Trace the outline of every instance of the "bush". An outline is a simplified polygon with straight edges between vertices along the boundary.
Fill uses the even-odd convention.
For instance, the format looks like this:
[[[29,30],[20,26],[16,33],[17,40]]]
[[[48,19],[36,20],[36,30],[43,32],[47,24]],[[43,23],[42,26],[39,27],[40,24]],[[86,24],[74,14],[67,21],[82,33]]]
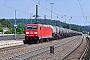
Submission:
[[[24,29],[23,28],[21,25],[22,24],[18,24],[17,28],[16,29],[17,34],[23,34]]]
[[[12,34],[11,30],[9,30],[4,33],[5,34]]]
[[[1,22],[0,25],[0,32],[3,32],[3,28]]]

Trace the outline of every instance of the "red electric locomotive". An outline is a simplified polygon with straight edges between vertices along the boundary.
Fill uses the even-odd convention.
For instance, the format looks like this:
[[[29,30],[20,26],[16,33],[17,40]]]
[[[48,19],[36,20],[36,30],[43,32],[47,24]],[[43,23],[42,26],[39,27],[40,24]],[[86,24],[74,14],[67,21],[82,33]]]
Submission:
[[[28,43],[37,43],[45,41],[49,41],[52,37],[52,29],[49,25],[35,24],[27,24],[25,30],[25,40],[23,41],[25,44]]]

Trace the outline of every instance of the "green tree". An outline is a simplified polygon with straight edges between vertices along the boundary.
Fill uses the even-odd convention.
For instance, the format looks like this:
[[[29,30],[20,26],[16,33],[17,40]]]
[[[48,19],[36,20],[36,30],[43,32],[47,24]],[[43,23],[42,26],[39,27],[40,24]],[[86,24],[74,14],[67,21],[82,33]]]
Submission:
[[[0,32],[3,32],[3,28],[1,22],[0,25]]]
[[[22,24],[18,24],[17,28],[16,29],[17,34],[23,34],[24,29],[23,28],[21,25]]]
[[[12,28],[11,31],[13,35],[15,32],[15,28]]]
[[[66,24],[62,27],[65,28],[69,29],[69,24]]]
[[[77,31],[82,32],[82,29],[76,26],[74,26],[70,29]]]
[[[87,31],[83,31],[83,34],[88,34],[88,32]]]
[[[15,28],[11,28],[13,29],[10,29],[3,34],[14,34],[15,32]]]
[[[4,33],[5,34],[12,34],[11,30],[9,30]]]
[[[11,28],[11,24],[10,21],[3,18],[3,19],[0,20],[0,23],[5,27]]]

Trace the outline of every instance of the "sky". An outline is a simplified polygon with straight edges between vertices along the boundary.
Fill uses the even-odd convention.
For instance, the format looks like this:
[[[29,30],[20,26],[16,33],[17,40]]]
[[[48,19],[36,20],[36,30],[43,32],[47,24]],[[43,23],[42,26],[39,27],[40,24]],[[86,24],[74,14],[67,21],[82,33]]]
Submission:
[[[44,19],[44,16],[45,14],[47,19],[51,19],[51,9],[52,11],[52,20],[58,20],[62,22],[65,22],[66,20],[66,23],[73,24],[75,24],[83,26],[90,25],[90,19],[89,21],[90,17],[90,0],[0,0],[0,19],[4,18],[8,19],[15,18],[15,9],[16,11],[16,18],[27,18],[25,19],[31,18],[35,18],[32,16],[36,14],[36,5],[38,5],[38,15],[41,17],[38,17]],[[49,4],[51,3],[55,3],[53,5]]]

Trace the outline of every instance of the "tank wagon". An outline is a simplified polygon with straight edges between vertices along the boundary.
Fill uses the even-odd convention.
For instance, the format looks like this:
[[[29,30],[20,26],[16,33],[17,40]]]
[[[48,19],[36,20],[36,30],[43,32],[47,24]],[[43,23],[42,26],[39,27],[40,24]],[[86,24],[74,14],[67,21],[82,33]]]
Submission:
[[[78,35],[82,35],[82,33],[80,32],[74,31],[69,29],[63,28],[56,26],[49,25],[35,24],[27,24],[25,28],[24,35],[25,33],[25,40],[23,40],[24,44],[36,43],[49,41],[58,39],[72,36]]]

